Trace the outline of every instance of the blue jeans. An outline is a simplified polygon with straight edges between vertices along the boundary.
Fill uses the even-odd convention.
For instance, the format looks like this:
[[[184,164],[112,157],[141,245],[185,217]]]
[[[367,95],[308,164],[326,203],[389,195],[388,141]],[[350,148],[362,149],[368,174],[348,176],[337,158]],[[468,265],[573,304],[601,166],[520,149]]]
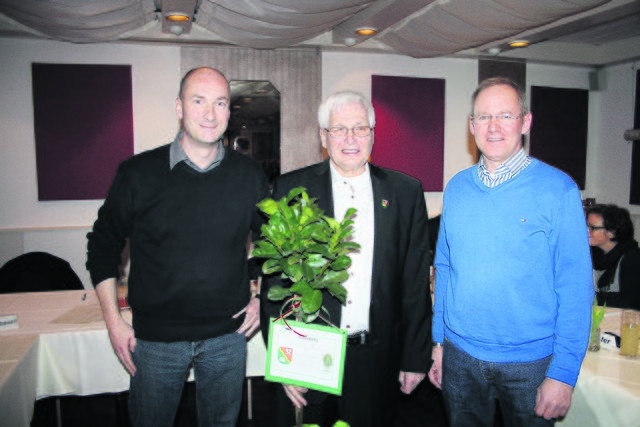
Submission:
[[[442,391],[450,427],[485,426],[490,427],[494,425],[496,398],[499,398],[505,427],[518,427],[553,426],[554,422],[535,415],[537,389],[544,380],[552,355],[538,361],[519,363],[498,363],[479,360],[458,348],[449,341],[445,339],[442,367]]]
[[[240,409],[246,364],[246,340],[244,335],[236,333],[196,342],[153,342],[137,339],[136,349],[132,354],[133,361],[136,366],[136,374],[131,377],[129,403],[131,422],[136,427],[172,427],[179,404],[184,384],[188,377],[190,367],[193,366],[196,385],[196,394],[198,421],[199,427],[235,427]]]

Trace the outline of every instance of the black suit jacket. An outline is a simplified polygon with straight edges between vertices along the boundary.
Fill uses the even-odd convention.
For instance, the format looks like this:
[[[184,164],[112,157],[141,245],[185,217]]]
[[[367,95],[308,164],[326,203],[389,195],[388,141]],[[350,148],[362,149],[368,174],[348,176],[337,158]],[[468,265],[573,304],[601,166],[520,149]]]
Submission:
[[[376,349],[372,375],[397,381],[398,371],[426,373],[430,364],[432,307],[429,286],[429,249],[428,220],[423,189],[419,181],[401,173],[370,165],[374,202],[374,214],[375,230],[370,315],[370,336]],[[276,201],[287,195],[292,188],[305,187],[309,196],[315,198],[327,216],[334,216],[330,167],[329,160],[279,176],[274,186],[273,197]],[[279,276],[263,280],[261,307],[262,316],[261,323],[265,340],[268,335],[270,317],[278,317],[283,302],[272,302],[267,299],[268,288],[279,282]],[[340,325],[341,304],[325,290],[322,304],[329,310],[332,323]]]

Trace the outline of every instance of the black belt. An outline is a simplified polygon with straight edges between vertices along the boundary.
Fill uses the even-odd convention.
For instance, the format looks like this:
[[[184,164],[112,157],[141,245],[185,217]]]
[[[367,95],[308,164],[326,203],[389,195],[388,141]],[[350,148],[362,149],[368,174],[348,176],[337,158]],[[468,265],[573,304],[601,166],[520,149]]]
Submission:
[[[370,336],[368,332],[364,332],[353,335],[349,335],[347,338],[347,345],[354,346],[359,345],[368,344],[371,340]]]

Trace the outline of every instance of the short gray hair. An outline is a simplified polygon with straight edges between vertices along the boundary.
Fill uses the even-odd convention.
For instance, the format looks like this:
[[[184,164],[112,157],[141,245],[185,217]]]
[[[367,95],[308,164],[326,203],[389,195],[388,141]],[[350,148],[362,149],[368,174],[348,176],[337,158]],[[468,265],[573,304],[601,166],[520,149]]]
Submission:
[[[372,104],[365,96],[358,92],[352,91],[341,91],[333,94],[323,101],[318,110],[318,123],[321,128],[326,129],[329,125],[329,120],[331,112],[334,110],[347,105],[355,103],[361,104],[367,112],[369,124],[371,128],[375,128],[375,113]]]
[[[528,105],[524,89],[512,79],[505,77],[494,77],[483,80],[474,91],[472,97],[471,114],[474,115],[475,113],[474,109],[477,98],[482,91],[491,87],[503,85],[511,87],[516,92],[520,108],[520,114],[524,115],[528,113]]]

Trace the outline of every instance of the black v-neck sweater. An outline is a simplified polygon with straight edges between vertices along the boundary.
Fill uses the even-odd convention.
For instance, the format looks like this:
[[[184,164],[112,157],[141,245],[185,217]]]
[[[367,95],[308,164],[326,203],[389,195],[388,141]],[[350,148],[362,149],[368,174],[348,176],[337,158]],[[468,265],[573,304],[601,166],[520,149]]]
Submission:
[[[133,311],[133,325],[136,337],[153,341],[196,341],[235,332],[244,318],[232,319],[233,315],[246,306],[249,300],[249,291],[246,244],[249,231],[258,232],[263,220],[256,207],[257,203],[269,195],[266,178],[259,165],[249,158],[228,149],[220,165],[201,174],[182,162],[169,170],[169,144],[129,158],[120,165],[104,205],[100,209],[92,231],[88,236],[88,268],[95,286],[107,278],[117,277],[122,249],[127,238],[130,242],[129,304]]]

